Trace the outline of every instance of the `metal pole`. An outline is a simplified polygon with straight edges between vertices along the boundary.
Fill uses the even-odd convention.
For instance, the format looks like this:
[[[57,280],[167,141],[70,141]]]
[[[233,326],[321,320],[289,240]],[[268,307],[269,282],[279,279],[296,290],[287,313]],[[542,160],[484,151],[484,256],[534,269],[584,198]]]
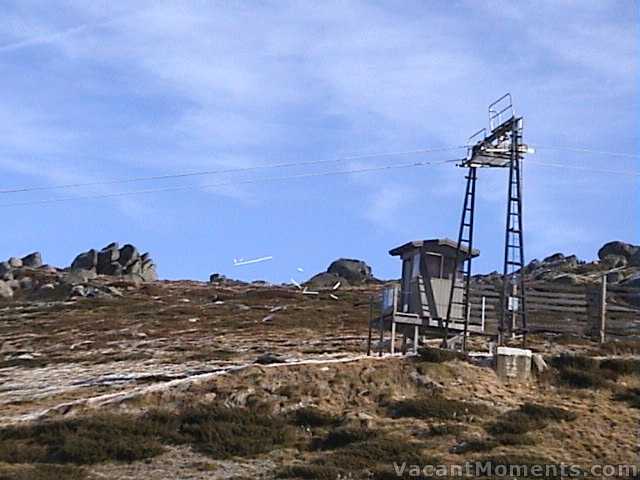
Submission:
[[[517,320],[517,310],[519,306],[517,296],[517,285],[512,283],[511,295],[512,301],[510,306],[511,308],[511,338],[512,340],[516,338]]]
[[[384,324],[383,317],[384,316],[380,315],[379,320],[379,342],[378,346],[379,352],[379,357],[382,357],[383,353],[382,352],[382,347],[384,340]]]
[[[368,333],[367,352],[367,356],[371,356],[372,331],[373,313],[373,296],[370,295],[369,300],[369,324]]]
[[[384,311],[381,311],[379,318],[379,342],[378,346],[379,352],[379,357],[382,357],[383,353],[382,352],[382,347],[384,340],[384,322],[383,315]],[[395,315],[395,310],[396,306],[395,299],[395,285],[394,287],[393,294],[394,296],[392,316]]]
[[[391,323],[391,338],[390,351],[391,355],[395,355],[395,345],[396,327],[396,323],[392,318]]]
[[[600,342],[601,344],[605,343],[606,339],[606,321],[607,299],[607,278],[606,274],[602,276],[601,286],[600,319]]]

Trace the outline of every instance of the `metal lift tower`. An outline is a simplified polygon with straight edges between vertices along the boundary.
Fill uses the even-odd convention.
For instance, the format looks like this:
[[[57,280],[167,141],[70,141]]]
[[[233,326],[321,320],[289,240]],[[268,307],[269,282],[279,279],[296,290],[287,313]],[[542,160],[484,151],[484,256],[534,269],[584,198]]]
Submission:
[[[463,336],[463,349],[465,349],[470,315],[470,296],[471,262],[473,257],[464,255],[464,251],[472,251],[477,173],[477,168],[508,168],[509,172],[505,236],[503,282],[498,320],[498,344],[503,346],[507,333],[513,338],[521,337],[523,346],[526,342],[527,322],[526,294],[523,275],[524,259],[522,211],[522,174],[521,161],[528,148],[523,143],[523,118],[516,116],[513,108],[511,95],[507,93],[489,106],[489,132],[485,127],[469,138],[467,157],[459,166],[468,169],[465,195],[458,237],[458,245],[456,255],[456,265],[462,265],[458,273],[463,282],[452,282],[445,324],[444,341],[448,339],[453,299],[455,290],[462,289],[462,307],[465,324]]]

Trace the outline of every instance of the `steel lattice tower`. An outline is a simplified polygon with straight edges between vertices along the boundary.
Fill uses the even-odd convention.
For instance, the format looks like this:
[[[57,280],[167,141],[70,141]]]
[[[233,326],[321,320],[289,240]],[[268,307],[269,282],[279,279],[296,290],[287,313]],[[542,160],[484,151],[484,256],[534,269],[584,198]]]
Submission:
[[[522,205],[522,158],[528,147],[523,144],[523,118],[515,116],[510,93],[507,93],[489,106],[489,119],[490,131],[484,128],[470,137],[467,158],[458,165],[468,169],[466,187],[456,253],[456,265],[461,265],[458,274],[462,282],[452,282],[444,329],[444,342],[448,337],[456,288],[463,290],[461,306],[464,324],[463,349],[466,348],[466,340],[470,315],[470,303],[471,255],[465,255],[464,251],[471,251],[473,244],[473,237],[477,168],[508,168],[509,172],[502,286],[498,318],[498,344],[504,344],[507,334],[514,338],[520,334],[524,345],[526,341],[527,325],[527,315],[526,292],[524,282],[524,259]]]

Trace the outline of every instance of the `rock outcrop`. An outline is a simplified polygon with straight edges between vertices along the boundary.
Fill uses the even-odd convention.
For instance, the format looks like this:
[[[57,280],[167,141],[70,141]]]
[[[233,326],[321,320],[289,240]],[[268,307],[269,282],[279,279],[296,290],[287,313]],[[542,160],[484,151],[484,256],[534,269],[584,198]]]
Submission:
[[[21,258],[15,257],[11,257],[5,261],[0,262],[0,299],[10,299],[15,297],[17,291],[32,291],[40,286],[42,278],[48,275],[54,274],[58,271],[47,265],[43,265],[41,253],[37,252],[33,252]]]
[[[109,297],[118,296],[117,289],[112,285],[120,282],[138,284],[142,282],[157,280],[157,273],[153,262],[148,253],[140,254],[135,246],[128,244],[120,248],[115,242],[100,250],[91,249],[76,256],[69,268],[57,268],[43,263],[42,256],[39,252],[33,252],[21,258],[12,257],[0,263],[0,299],[22,298],[31,299],[50,298],[61,299],[77,297]]]
[[[598,283],[602,275],[606,274],[609,283],[634,288],[640,288],[640,246],[618,241],[612,241],[605,244],[598,250],[598,261],[587,262],[580,260],[574,255],[566,255],[562,253],[556,253],[541,260],[534,259],[524,267],[524,274],[527,281],[541,281],[569,285],[586,285]],[[473,277],[474,282],[486,284],[491,283],[501,283],[502,277],[497,271],[486,275],[477,275]]]
[[[305,283],[311,288],[331,288],[340,282],[341,287],[362,285],[377,281],[373,276],[371,267],[361,260],[340,258],[331,263],[326,272],[322,272],[314,276]]]
[[[153,281],[157,280],[156,267],[148,253],[140,254],[137,248],[130,244],[126,244],[120,248],[115,242],[106,246],[99,251],[92,249],[78,255],[73,261],[70,267],[70,271],[87,271],[94,272],[99,275],[121,276],[126,277],[133,277],[143,281]]]
[[[600,248],[598,252],[598,257],[600,261],[609,264],[612,268],[630,266],[640,267],[640,246],[634,245],[619,241],[613,241],[607,243]]]
[[[334,274],[345,279],[351,284],[356,285],[365,283],[373,279],[371,267],[361,260],[349,259],[341,258],[331,263],[331,264],[327,270],[328,273]]]

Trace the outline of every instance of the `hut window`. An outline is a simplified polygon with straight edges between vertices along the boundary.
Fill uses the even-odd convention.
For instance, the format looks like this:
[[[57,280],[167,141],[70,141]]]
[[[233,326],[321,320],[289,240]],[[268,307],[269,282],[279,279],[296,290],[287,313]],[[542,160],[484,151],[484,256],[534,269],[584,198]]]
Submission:
[[[413,278],[417,278],[420,274],[420,254],[418,253],[412,257],[412,268],[411,277]]]
[[[426,261],[427,265],[427,269],[431,278],[447,278],[444,269],[443,260],[443,256],[436,254],[431,253],[427,253]]]
[[[451,279],[452,278],[455,271],[457,270],[456,267],[455,258],[446,257],[445,256],[444,261],[443,274],[444,272],[443,278]]]

